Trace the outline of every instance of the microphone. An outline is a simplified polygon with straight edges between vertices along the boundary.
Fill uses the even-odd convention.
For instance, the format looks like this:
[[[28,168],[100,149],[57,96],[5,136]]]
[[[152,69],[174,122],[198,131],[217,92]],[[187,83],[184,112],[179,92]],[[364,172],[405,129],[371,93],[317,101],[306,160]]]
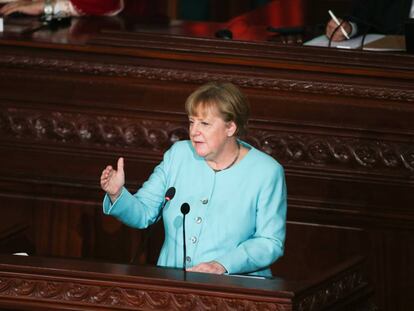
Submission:
[[[154,224],[157,223],[161,216],[163,210],[167,203],[172,200],[175,195],[176,191],[175,187],[171,187],[166,191],[165,195],[164,202],[161,208],[160,209],[155,221],[154,220]]]
[[[66,28],[70,26],[71,26],[71,17],[64,16],[60,15],[43,15],[39,17],[40,23],[40,25],[33,27],[23,31],[22,33],[26,35],[35,33],[36,32],[42,29],[48,29],[52,31],[55,31],[61,28]]]
[[[219,29],[219,30],[215,32],[215,37],[218,38],[222,39],[231,40],[233,39],[233,34],[230,29],[224,28],[226,29]]]
[[[185,226],[185,216],[189,213],[190,209],[190,207],[188,203],[183,203],[181,206],[181,212],[183,215],[183,270],[186,271],[186,243]]]
[[[150,236],[154,227],[153,225],[157,223],[160,218],[161,218],[162,212],[167,203],[173,199],[175,195],[176,191],[175,187],[169,187],[165,194],[164,201],[160,209],[154,222],[151,226],[149,230],[147,236],[146,234],[145,239],[140,245],[132,259],[130,261],[130,263],[136,262],[135,261],[138,255],[139,254],[145,249],[148,242]]]

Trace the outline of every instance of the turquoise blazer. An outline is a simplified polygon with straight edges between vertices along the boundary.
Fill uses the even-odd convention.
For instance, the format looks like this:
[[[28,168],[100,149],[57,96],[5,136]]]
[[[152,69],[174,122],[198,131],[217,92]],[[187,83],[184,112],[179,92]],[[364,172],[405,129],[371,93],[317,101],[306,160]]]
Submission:
[[[103,202],[103,210],[105,214],[112,215],[129,226],[136,228],[145,228],[154,222],[163,203],[165,193],[169,187],[176,187],[176,193],[173,199],[167,204],[162,212],[165,230],[165,238],[158,261],[158,266],[183,267],[183,217],[180,210],[181,205],[186,202],[190,205],[190,211],[186,217],[186,263],[187,267],[214,260],[223,265],[229,274],[247,274],[271,276],[270,265],[283,255],[286,224],[286,188],[283,168],[278,162],[268,155],[241,141],[242,144],[250,149],[243,159],[228,169],[218,172],[210,168],[204,159],[196,154],[190,141],[181,141],[174,144],[164,155],[163,161],[155,168],[152,174],[137,193],[132,194],[124,188],[116,201],[112,204],[107,194]]]

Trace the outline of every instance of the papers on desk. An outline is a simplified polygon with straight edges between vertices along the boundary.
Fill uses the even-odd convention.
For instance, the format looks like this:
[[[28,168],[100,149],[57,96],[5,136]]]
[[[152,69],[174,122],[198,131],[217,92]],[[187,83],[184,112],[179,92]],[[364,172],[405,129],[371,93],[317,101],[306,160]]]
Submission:
[[[364,44],[364,50],[375,51],[406,51],[405,36],[399,35],[388,35],[377,40]]]
[[[250,275],[234,274],[230,274],[230,276],[235,277],[247,278],[254,279],[272,279],[269,277],[260,276],[254,275]]]
[[[365,36],[363,50],[376,51],[405,51],[405,43],[404,36],[387,35],[375,34],[368,34]],[[363,36],[357,36],[357,37],[338,42],[331,41],[331,48],[352,49],[361,49],[361,45],[363,40]],[[304,43],[303,46],[309,46],[328,47],[329,41],[328,37],[326,35],[322,35]]]
[[[11,255],[22,256],[29,256],[27,253],[23,252],[17,252],[19,253],[14,253]]]

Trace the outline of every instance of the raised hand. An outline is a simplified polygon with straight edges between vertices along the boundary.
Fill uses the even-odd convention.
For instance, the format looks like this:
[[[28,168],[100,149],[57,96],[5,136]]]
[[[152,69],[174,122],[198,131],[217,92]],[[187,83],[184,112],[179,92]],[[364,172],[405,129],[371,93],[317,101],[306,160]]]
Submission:
[[[105,168],[102,172],[100,180],[101,187],[109,196],[113,203],[119,196],[125,183],[124,162],[124,158],[120,157],[117,163],[117,168],[116,170],[110,165]]]

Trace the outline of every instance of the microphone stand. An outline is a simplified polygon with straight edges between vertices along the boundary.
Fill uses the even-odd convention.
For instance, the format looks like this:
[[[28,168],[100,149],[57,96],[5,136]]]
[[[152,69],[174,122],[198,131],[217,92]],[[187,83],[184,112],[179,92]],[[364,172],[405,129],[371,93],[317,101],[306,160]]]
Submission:
[[[183,215],[183,268],[184,274],[186,271],[186,242],[185,225],[185,218],[188,213],[189,213],[190,209],[190,207],[188,203],[183,203],[181,207],[181,212]]]
[[[185,273],[186,269],[186,241],[185,224],[185,219],[186,215],[184,213],[183,218],[183,270]]]

